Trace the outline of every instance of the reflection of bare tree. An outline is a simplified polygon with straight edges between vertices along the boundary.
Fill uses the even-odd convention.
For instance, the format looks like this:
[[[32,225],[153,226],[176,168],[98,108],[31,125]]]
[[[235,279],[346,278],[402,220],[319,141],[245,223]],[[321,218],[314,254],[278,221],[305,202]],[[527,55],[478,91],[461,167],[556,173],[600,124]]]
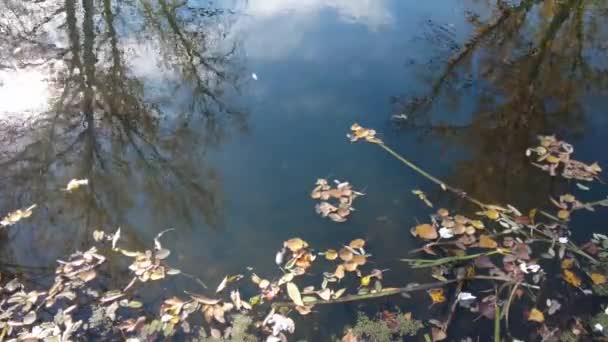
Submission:
[[[499,0],[492,17],[485,22],[478,21],[474,16],[471,20],[476,27],[470,39],[447,60],[445,68],[432,84],[428,94],[399,101],[400,110],[407,112],[409,119],[402,127],[422,128],[434,137],[439,136],[458,145],[464,145],[472,158],[457,165],[456,182],[483,200],[511,201],[528,188],[538,188],[538,181],[522,152],[528,146],[534,143],[535,135],[556,132],[563,136],[580,133],[584,117],[584,96],[588,91],[606,89],[607,70],[593,59],[603,51],[598,51],[599,42],[606,41],[605,3],[585,0],[543,1],[522,0],[513,6]],[[468,123],[454,124],[444,117],[439,120],[433,116],[438,111],[444,112],[449,103],[451,113],[459,109],[454,104],[470,103],[472,99],[478,99],[472,106],[474,112]],[[473,79],[476,94],[472,95],[468,87],[461,87],[463,78]],[[529,196],[527,204],[536,203],[546,195],[539,192],[535,196]]]
[[[226,134],[228,121],[244,128],[244,115],[222,101],[222,93],[226,85],[237,85],[234,70],[234,45],[224,49],[221,44],[230,20],[229,13],[205,8],[194,8],[172,1],[110,1],[76,0],[27,2],[4,0],[0,6],[0,44],[4,63],[0,67],[18,73],[26,67],[36,67],[48,73],[51,94],[48,111],[31,116],[26,120],[6,119],[0,126],[4,147],[0,153],[5,211],[22,203],[36,202],[44,206],[48,217],[39,216],[40,221],[52,224],[93,227],[128,222],[127,212],[136,208],[150,208],[151,221],[162,224],[176,217],[191,223],[199,217],[212,226],[222,225],[220,177],[204,161],[208,147],[220,143]],[[57,190],[71,178],[87,178],[92,181],[86,192],[66,196]],[[66,237],[37,231],[36,243],[50,244]],[[91,232],[78,229],[72,241],[83,243]],[[139,71],[134,61],[147,64],[154,72]],[[153,57],[137,57],[145,52]],[[75,249],[73,245],[58,254]]]

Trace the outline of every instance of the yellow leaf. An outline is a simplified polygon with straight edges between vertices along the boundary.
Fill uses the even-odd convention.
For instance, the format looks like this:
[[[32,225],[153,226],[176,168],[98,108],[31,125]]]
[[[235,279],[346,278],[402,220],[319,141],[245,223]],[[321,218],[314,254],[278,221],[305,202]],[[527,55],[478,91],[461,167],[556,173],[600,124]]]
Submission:
[[[433,304],[442,303],[446,301],[446,298],[444,293],[443,288],[435,288],[437,289],[432,289],[428,291],[428,293],[431,298],[433,302]]]
[[[470,222],[473,227],[477,229],[484,229],[485,226],[484,225],[482,221],[478,220],[473,220]]]
[[[606,283],[607,280],[605,276],[599,273],[593,273],[590,275],[592,282],[596,285],[600,285]]]
[[[543,312],[537,309],[538,308],[533,308],[530,312],[528,318],[529,321],[534,321],[540,323],[544,322],[545,318]]]
[[[560,158],[557,157],[553,155],[548,155],[546,159],[547,162],[552,164],[556,164],[560,162]]]
[[[561,263],[561,268],[564,269],[571,269],[573,267],[574,261],[575,260],[571,259],[567,258],[569,259],[563,259]]]
[[[441,208],[437,210],[438,215],[439,215],[443,217],[447,217],[449,215],[449,211],[448,210],[444,208]]]
[[[558,218],[560,218],[562,220],[568,220],[570,216],[570,212],[567,210],[559,210],[557,214]]]
[[[479,247],[482,248],[488,248],[493,249],[497,247],[498,246],[497,242],[487,235],[481,235],[479,241]]]
[[[491,210],[486,211],[486,215],[489,219],[494,220],[498,219],[500,215],[499,215],[498,211],[497,211],[493,209],[489,209]]]
[[[415,227],[413,231],[414,236],[421,237],[419,238],[430,240],[438,238],[438,234],[436,229],[433,225],[429,224],[420,224]]]
[[[367,275],[369,276],[362,277],[361,280],[361,286],[364,287],[369,286],[369,285],[371,281],[371,276]]]
[[[534,208],[530,210],[528,215],[532,224],[534,224],[535,217],[537,213],[538,209],[536,208]]]
[[[570,270],[564,269],[563,272],[563,278],[566,282],[575,287],[580,287],[580,286],[582,282],[580,278]]]

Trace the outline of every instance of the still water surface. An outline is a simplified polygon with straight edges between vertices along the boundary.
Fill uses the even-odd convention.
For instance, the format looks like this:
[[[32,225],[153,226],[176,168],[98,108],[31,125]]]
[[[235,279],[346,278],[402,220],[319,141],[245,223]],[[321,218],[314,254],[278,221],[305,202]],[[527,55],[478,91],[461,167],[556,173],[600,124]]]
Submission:
[[[499,10],[493,1],[320,0],[178,1],[74,0],[0,1],[0,162],[1,212],[37,203],[36,215],[2,234],[1,261],[43,283],[53,276],[29,267],[53,267],[56,259],[92,244],[92,230],[122,228],[124,246],[143,250],[157,233],[170,227],[176,230],[164,236],[165,246],[173,250],[170,263],[214,286],[227,274],[241,273],[249,265],[262,274],[275,275],[274,254],[285,239],[298,235],[320,250],[361,237],[367,239],[377,267],[391,269],[386,284],[391,286],[429,280],[395,261],[417,246],[408,228],[427,217],[429,209],[410,192],[422,188],[437,206],[467,208],[372,145],[349,143],[345,136],[353,121],[380,131],[383,140],[432,173],[484,200],[514,204],[525,210],[547,202],[547,196],[575,186],[551,179],[530,165],[522,152],[535,142],[535,135],[555,133],[575,145],[577,159],[608,165],[608,155],[602,151],[608,129],[608,25],[608,7],[600,1],[499,1],[507,7]],[[347,223],[333,223],[316,216],[309,193],[318,177],[349,181],[368,195],[357,200],[355,212]],[[314,322],[298,322],[298,337],[317,341],[340,331],[341,324],[351,322],[360,306],[352,304],[320,309]],[[429,302],[423,298],[377,302],[369,306],[397,305],[427,318]],[[128,282],[124,259],[110,259],[109,277],[118,284]],[[198,285],[184,280],[168,280],[150,294],[157,296]],[[89,178],[89,188],[70,194],[60,191],[71,178]],[[583,213],[577,220],[585,223],[582,234],[601,230],[599,219]],[[579,194],[584,200],[603,196],[600,190]],[[463,335],[475,334],[462,325]]]

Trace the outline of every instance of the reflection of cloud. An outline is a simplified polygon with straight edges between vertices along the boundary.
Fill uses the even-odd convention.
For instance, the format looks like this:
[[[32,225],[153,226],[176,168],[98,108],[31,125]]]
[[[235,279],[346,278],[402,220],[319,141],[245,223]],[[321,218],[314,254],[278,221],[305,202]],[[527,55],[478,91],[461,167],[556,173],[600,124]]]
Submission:
[[[363,24],[373,28],[390,23],[392,18],[387,8],[384,0],[250,0],[248,3],[248,13],[255,16],[262,17],[269,17],[288,13],[307,14],[313,13],[325,8],[332,8],[336,10],[342,19]]]
[[[20,115],[27,116],[37,112],[44,111],[47,107],[50,93],[48,89],[47,76],[42,70],[34,68],[17,70],[8,70],[0,72],[0,118],[7,116]]]
[[[235,27],[235,31],[247,33],[248,37],[245,48],[249,57],[267,59],[280,59],[296,51],[301,58],[312,58],[317,57],[315,51],[302,49],[302,41],[308,32],[313,31],[321,25],[323,11],[327,9],[334,11],[341,20],[346,22],[361,24],[372,30],[392,23],[393,18],[388,8],[386,0],[248,0],[242,10],[249,15],[242,17]]]

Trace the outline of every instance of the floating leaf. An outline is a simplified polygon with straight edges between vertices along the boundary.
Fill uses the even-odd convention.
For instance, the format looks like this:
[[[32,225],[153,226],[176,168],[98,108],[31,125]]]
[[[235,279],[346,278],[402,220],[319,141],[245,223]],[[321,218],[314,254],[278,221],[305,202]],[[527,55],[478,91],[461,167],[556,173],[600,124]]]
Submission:
[[[190,297],[192,299],[195,301],[205,305],[214,305],[218,304],[221,300],[222,299],[216,299],[208,298],[207,296],[193,293],[186,292]]]
[[[540,323],[543,323],[545,319],[543,312],[537,309],[538,308],[533,308],[530,312],[528,316],[528,320]]]
[[[571,285],[575,287],[580,287],[582,283],[581,279],[573,272],[567,269],[564,269],[563,272],[562,276],[565,281]]]
[[[562,260],[561,264],[561,268],[564,269],[570,269],[573,267],[574,263],[574,259],[568,258],[566,258]]]
[[[331,290],[328,288],[326,288],[322,290],[318,292],[317,291],[317,295],[322,299],[326,301],[330,300],[331,296]]]
[[[336,250],[332,249],[328,249],[324,254],[324,255],[326,259],[331,261],[334,260],[338,257],[338,253]]]
[[[298,306],[304,306],[299,289],[298,289],[297,285],[292,282],[290,282],[286,284],[287,289],[287,293],[291,300]]]
[[[371,279],[372,278],[369,274],[368,276],[362,277],[360,282],[362,287],[365,287],[370,285]]]
[[[353,259],[353,254],[350,250],[346,248],[342,248],[339,252],[339,257],[344,261],[349,261]]]
[[[430,224],[421,224],[416,226],[412,232],[413,235],[428,240],[437,239],[438,237],[437,229],[432,225]]]
[[[308,248],[308,243],[300,238],[293,238],[284,242],[284,246],[294,253],[295,253],[304,248]]]
[[[590,277],[594,285],[600,285],[605,284],[607,280],[605,276],[603,274],[597,273],[591,273]]]
[[[432,300],[433,304],[442,303],[446,301],[446,299],[443,288],[435,288],[437,289],[432,289],[428,291],[428,293]]]
[[[567,210],[559,210],[557,214],[558,218],[562,220],[568,220],[570,216],[570,212]]]
[[[37,205],[35,204],[25,209],[20,209],[10,213],[0,221],[0,226],[4,227],[12,225],[24,218],[27,218],[31,216],[33,212],[33,210]]]
[[[493,209],[490,209],[485,213],[488,218],[492,220],[497,220],[500,216],[499,212]]]
[[[338,290],[333,294],[333,298],[336,299],[340,298],[345,292],[346,290],[346,288],[343,288]]]
[[[365,245],[365,240],[358,238],[360,239],[356,239],[352,240],[349,244],[349,247],[356,249],[359,249],[364,247]]]
[[[489,235],[484,235],[486,234],[479,236],[479,247],[482,248],[486,248],[493,249],[497,248],[498,245],[496,241],[492,239]]]
[[[36,320],[37,316],[35,311],[30,311],[24,316],[23,320],[23,324],[26,325],[28,325],[33,324]]]
[[[88,185],[89,182],[88,179],[79,179],[81,180],[75,179],[73,179],[69,181],[64,191],[66,191],[70,192],[82,186],[87,185]]]
[[[218,286],[216,290],[216,293],[218,293],[222,291],[226,286],[228,282],[228,276],[225,276],[221,282]]]

